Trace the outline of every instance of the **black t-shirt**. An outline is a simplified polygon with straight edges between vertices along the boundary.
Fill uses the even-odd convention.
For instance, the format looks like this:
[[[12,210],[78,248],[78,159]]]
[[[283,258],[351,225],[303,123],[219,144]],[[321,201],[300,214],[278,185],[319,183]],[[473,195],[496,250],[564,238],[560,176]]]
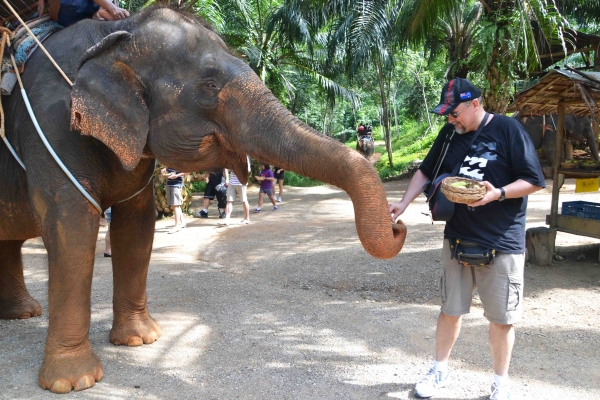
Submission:
[[[519,123],[514,119],[499,115],[495,115],[483,129],[469,150],[466,150],[475,132],[470,132],[461,135],[455,134],[439,173],[451,173],[461,157],[467,152],[457,175],[481,181],[487,181],[499,188],[521,179],[540,187],[545,187],[545,182],[532,141]],[[444,236],[472,241],[500,252],[519,254],[525,252],[525,228],[527,197],[512,199],[507,199],[501,202],[493,201],[485,205],[469,210],[466,204],[457,204],[453,218],[446,224]],[[454,129],[453,125],[447,123],[440,132],[420,168],[425,175],[431,178],[447,134]]]
[[[183,186],[183,177],[178,177],[174,179],[167,179],[166,184],[171,187],[177,187],[182,188]],[[167,167],[167,172],[170,173],[179,174],[180,172],[176,170],[169,167]]]
[[[216,172],[212,172],[212,170],[209,174],[208,181],[208,185],[215,187],[220,184],[222,183],[222,179],[224,175],[222,171]]]

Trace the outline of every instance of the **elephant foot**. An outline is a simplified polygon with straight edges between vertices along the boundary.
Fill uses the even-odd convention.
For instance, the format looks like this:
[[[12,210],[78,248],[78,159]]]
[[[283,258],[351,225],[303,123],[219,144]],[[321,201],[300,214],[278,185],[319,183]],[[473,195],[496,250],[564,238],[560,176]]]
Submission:
[[[72,390],[79,391],[93,387],[95,383],[101,381],[103,377],[103,371],[100,359],[89,349],[83,352],[52,355],[46,354],[38,376],[39,384],[41,387],[55,393],[68,393]]]
[[[42,308],[38,301],[27,294],[27,295],[17,300],[16,299],[4,300],[0,300],[0,319],[27,319],[33,317],[42,316]]]
[[[110,341],[116,345],[139,346],[143,344],[150,344],[156,341],[162,334],[159,324],[146,313],[143,317],[139,316],[127,319],[121,322],[113,321],[113,326],[110,332]]]

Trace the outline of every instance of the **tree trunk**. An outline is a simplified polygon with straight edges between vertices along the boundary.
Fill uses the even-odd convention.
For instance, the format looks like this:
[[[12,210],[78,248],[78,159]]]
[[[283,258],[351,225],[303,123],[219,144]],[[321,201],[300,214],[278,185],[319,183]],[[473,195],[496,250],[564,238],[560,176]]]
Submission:
[[[397,104],[396,100],[397,90],[397,86],[394,91],[394,93],[392,97],[393,105],[394,118],[396,134],[398,138],[399,140],[400,138],[400,133],[398,125],[397,110]]]
[[[377,76],[380,90],[380,94],[382,110],[382,124],[384,128],[384,134],[386,149],[388,156],[389,164],[391,169],[393,166],[393,162],[391,140],[391,133],[389,117],[389,107],[387,99],[385,80],[385,75],[380,61],[377,57],[376,64]]]
[[[501,1],[495,0],[487,4],[486,11],[486,17],[495,22],[495,35],[494,42],[495,46],[492,52],[486,73],[486,77],[489,87],[483,90],[484,105],[487,111],[500,114],[504,114],[510,101],[511,94],[511,88],[508,84],[511,72],[511,66],[516,67],[514,60],[515,55],[510,50],[508,44],[513,41],[512,34],[512,28],[508,25],[506,15],[514,5]]]

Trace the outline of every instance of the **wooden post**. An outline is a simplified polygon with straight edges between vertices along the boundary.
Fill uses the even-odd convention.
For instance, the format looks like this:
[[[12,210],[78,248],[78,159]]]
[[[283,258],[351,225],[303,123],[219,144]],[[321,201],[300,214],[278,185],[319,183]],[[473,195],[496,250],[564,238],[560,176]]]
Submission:
[[[563,148],[564,126],[564,116],[565,106],[559,103],[557,108],[558,114],[556,132],[555,155],[553,180],[550,222],[550,228],[557,228],[558,201],[559,195],[559,174],[558,170],[560,166],[561,162]]]
[[[529,259],[529,262],[536,265],[544,266],[548,266],[551,264],[554,251],[554,247],[557,230],[544,227],[534,227],[536,228],[531,228],[526,231],[526,246]]]
[[[565,159],[572,159],[573,157],[573,145],[570,140],[565,140],[564,144],[565,150]]]

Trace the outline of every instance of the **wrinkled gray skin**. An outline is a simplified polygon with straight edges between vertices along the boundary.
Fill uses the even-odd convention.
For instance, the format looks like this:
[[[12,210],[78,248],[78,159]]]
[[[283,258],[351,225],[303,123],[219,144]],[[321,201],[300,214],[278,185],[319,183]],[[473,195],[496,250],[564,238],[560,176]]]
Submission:
[[[517,118],[531,137],[536,149],[542,148],[543,154],[550,166],[554,164],[556,150],[556,136],[557,114],[545,115],[545,126],[543,116],[523,116],[516,114],[512,116]],[[588,146],[592,156],[596,161],[600,161],[598,153],[598,139],[593,130],[589,117],[578,117],[568,114],[564,116],[565,135],[565,139],[572,141],[576,145]],[[564,153],[560,158],[564,161]]]
[[[242,182],[247,182],[246,155],[346,189],[355,207],[357,233],[366,251],[378,258],[391,258],[401,250],[406,231],[402,224],[393,233],[383,185],[369,162],[353,150],[314,131],[289,113],[244,62],[231,55],[220,38],[197,21],[167,8],[151,8],[124,20],[112,22],[85,20],[51,35],[43,44],[74,83],[71,89],[40,50],[32,54],[22,79],[41,127],[62,161],[104,210],[112,206],[111,240],[114,283],[111,340],[114,344],[134,346],[155,342],[162,333],[147,310],[146,281],[154,233],[153,185],[149,183],[156,161],[185,172],[226,167],[234,170]],[[91,286],[100,213],[69,181],[40,140],[29,117],[19,90],[3,98],[7,136],[28,169],[24,172],[3,144],[0,150],[0,318],[29,318],[42,314],[40,304],[28,294],[24,280],[20,248],[26,239],[41,236],[48,253],[49,324],[44,358],[39,374],[39,386],[60,393],[89,388],[103,377],[102,365],[89,343]]]
[[[374,141],[372,140],[362,138],[357,141],[357,143],[356,150],[360,152],[367,160],[371,157],[374,151]]]

